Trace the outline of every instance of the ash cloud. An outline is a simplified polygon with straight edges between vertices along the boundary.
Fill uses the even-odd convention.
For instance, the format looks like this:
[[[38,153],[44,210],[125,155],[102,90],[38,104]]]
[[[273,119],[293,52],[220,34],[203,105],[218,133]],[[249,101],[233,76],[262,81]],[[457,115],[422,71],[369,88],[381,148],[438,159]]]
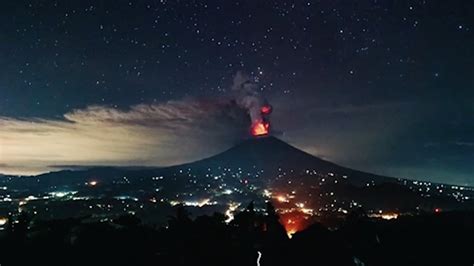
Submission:
[[[0,117],[0,155],[2,162],[0,173],[15,174],[35,174],[58,169],[54,165],[112,165],[163,166],[182,163],[212,155],[229,147],[246,136],[248,131],[249,117],[246,111],[231,99],[193,99],[189,98],[160,104],[142,104],[131,106],[127,111],[105,106],[91,106],[64,114],[64,120],[39,119],[19,119]]]
[[[232,90],[235,94],[236,101],[238,105],[247,110],[249,114],[252,121],[253,122],[262,120],[261,107],[268,104],[268,102],[262,95],[258,90],[259,88],[258,84],[248,75],[240,71],[239,70],[234,77],[232,86]]]

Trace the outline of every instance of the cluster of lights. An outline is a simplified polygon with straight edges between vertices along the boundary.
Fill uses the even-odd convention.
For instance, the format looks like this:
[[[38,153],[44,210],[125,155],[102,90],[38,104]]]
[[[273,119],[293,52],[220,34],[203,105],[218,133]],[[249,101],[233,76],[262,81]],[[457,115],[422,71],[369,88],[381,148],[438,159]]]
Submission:
[[[240,205],[240,203],[232,202],[230,202],[226,211],[225,212],[226,217],[227,215],[227,219],[224,221],[227,223],[231,222],[234,218],[234,213],[238,208]]]
[[[285,196],[281,195],[279,196],[276,197],[276,198],[278,202],[283,203],[288,203],[289,201]]]
[[[231,222],[242,203],[233,202],[225,203],[230,200],[244,202],[249,193],[257,193],[266,200],[273,202],[280,217],[284,217],[281,221],[287,231],[289,237],[306,227],[315,216],[319,216],[323,212],[334,212],[339,218],[342,214],[347,215],[351,209],[363,206],[353,200],[336,197],[337,190],[332,190],[331,184],[343,183],[348,177],[329,172],[319,172],[314,169],[305,169],[301,172],[293,169],[285,169],[279,168],[274,184],[265,188],[259,187],[259,183],[254,181],[263,176],[263,171],[254,165],[252,170],[239,168],[235,169],[222,166],[214,168],[208,168],[205,174],[204,182],[198,178],[204,174],[198,172],[193,172],[191,168],[182,168],[166,178],[159,176],[150,177],[155,185],[153,191],[163,195],[151,195],[143,199],[126,195],[112,197],[123,202],[118,209],[112,210],[111,205],[87,203],[87,207],[96,211],[100,209],[129,212],[136,206],[133,202],[140,202],[142,210],[146,204],[142,200],[158,205],[159,201],[174,206],[180,204],[191,207],[203,207],[209,205],[218,205],[223,207],[226,217],[225,223]],[[465,194],[472,190],[467,187],[453,186],[400,179],[398,181],[416,192],[442,192],[457,199],[471,199]],[[28,201],[61,198],[61,201],[68,200],[88,200],[90,197],[80,197],[74,196],[78,191],[55,191],[48,194],[24,197],[12,198],[7,194],[1,201],[13,201],[18,202],[18,209],[30,207]],[[182,177],[188,177],[185,188],[194,190],[168,195],[163,182],[177,180]],[[379,219],[389,220],[398,218],[400,214],[389,211],[375,211],[368,209],[369,216]],[[100,183],[94,179],[78,185],[94,187]],[[299,180],[297,174],[305,174],[304,178],[309,178],[317,181],[314,183],[305,183],[306,179]],[[130,182],[127,177],[120,177],[118,182],[112,181],[113,184],[121,184]],[[364,186],[375,186],[378,182],[369,179]],[[442,210],[437,208],[430,210],[436,213]],[[91,198],[101,200],[100,196]],[[265,209],[256,208],[257,212]],[[297,186],[298,190],[291,190]],[[52,191],[58,187],[51,187]]]
[[[215,201],[212,201],[208,198],[197,201],[180,201],[172,200],[168,203],[173,206],[179,205],[181,204],[185,206],[196,207],[202,207],[208,205],[215,205],[219,204]]]
[[[0,226],[4,226],[8,221],[8,218],[2,217],[0,217]]]
[[[63,198],[67,196],[71,196],[76,194],[79,191],[54,191],[49,193],[52,197],[57,198]]]
[[[378,210],[380,211],[368,215],[369,217],[374,218],[378,218],[386,220],[390,220],[397,219],[400,215],[399,213],[391,212],[383,212],[382,210]]]

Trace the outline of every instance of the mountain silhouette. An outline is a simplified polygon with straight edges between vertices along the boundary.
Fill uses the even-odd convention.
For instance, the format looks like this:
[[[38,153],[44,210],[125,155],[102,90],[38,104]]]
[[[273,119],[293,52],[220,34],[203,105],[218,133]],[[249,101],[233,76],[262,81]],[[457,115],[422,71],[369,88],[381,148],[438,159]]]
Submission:
[[[348,176],[348,180],[355,185],[360,185],[375,179],[380,182],[395,181],[395,179],[351,169],[319,158],[294,147],[283,141],[273,136],[249,138],[234,146],[227,150],[213,156],[193,162],[167,167],[124,167],[102,166],[86,167],[88,166],[74,166],[75,170],[64,170],[41,174],[36,176],[42,180],[42,184],[53,185],[60,183],[74,183],[81,182],[88,179],[98,179],[111,180],[118,177],[121,178],[124,176],[141,178],[149,176],[162,175],[166,176],[174,173],[181,169],[191,169],[197,173],[203,173],[210,169],[218,169],[229,168],[234,170],[239,169],[250,171],[259,170],[263,171],[262,177],[271,178],[283,171],[301,173],[307,170],[313,170],[322,173],[333,173],[340,176]],[[37,186],[32,182],[27,182],[23,185],[31,185],[30,189]]]
[[[336,164],[322,159],[303,151],[273,136],[247,139],[225,151],[216,155],[200,160],[194,162],[172,167],[170,168],[190,168],[194,170],[223,167],[228,168],[235,169],[239,168],[245,170],[258,169],[264,171],[265,175],[271,176],[280,171],[297,171],[315,170],[319,172],[332,173],[350,176],[354,184],[359,184],[375,177],[382,181],[390,180],[390,178],[363,172],[345,167]]]

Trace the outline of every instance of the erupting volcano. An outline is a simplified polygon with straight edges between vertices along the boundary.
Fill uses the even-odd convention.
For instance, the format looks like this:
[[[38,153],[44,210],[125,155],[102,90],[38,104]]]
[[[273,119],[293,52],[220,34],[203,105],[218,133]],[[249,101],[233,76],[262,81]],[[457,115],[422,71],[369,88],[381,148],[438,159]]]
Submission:
[[[260,114],[261,118],[257,119],[258,120],[252,122],[251,130],[251,134],[256,137],[261,136],[265,136],[269,134],[270,128],[270,123],[268,120],[268,114],[269,116],[272,111],[272,107],[270,105],[266,104],[267,105],[263,105],[260,109]]]
[[[257,121],[252,125],[251,134],[254,136],[264,136],[269,134],[270,123],[262,121]]]
[[[241,72],[237,72],[233,80],[232,90],[236,92],[236,102],[242,109],[246,110],[251,121],[250,134],[255,137],[266,136],[270,134],[270,127],[269,116],[272,111],[272,107],[260,92],[259,87],[257,83],[258,81]]]

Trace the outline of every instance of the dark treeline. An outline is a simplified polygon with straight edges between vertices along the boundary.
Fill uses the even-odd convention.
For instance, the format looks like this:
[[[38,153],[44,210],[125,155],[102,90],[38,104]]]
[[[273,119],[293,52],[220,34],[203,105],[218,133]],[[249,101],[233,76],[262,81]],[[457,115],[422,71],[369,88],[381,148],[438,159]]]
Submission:
[[[368,219],[362,209],[347,216],[346,221],[336,230],[330,230],[317,222],[289,239],[272,205],[268,205],[265,213],[255,212],[252,203],[245,210],[237,214],[231,223],[226,224],[224,215],[219,213],[209,216],[200,216],[192,220],[184,207],[177,207],[175,216],[170,218],[167,227],[156,227],[142,224],[139,219],[131,215],[121,217],[109,222],[89,222],[86,218],[46,221],[32,221],[31,216],[25,213],[10,222],[0,236],[0,262],[1,266],[18,265],[219,265],[316,265],[473,265],[474,213],[444,213],[405,217],[388,221]]]

